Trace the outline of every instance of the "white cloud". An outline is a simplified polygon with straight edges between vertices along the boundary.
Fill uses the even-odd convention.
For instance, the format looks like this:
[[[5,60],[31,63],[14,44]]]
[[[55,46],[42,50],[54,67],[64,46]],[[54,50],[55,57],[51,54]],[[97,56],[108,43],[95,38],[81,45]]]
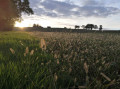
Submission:
[[[72,27],[70,26],[74,27],[74,25],[81,25],[91,23],[101,25],[101,24],[105,27],[118,27],[120,28],[119,24],[117,23],[120,23],[119,14],[120,16],[120,7],[119,9],[120,2],[118,2],[119,0],[114,1],[112,0],[78,0],[30,0],[31,3],[31,7],[34,9],[35,15],[28,17],[24,15],[23,14],[23,19],[27,20],[31,20],[29,22],[33,24],[36,23],[38,23],[45,27],[49,25],[49,26],[56,27],[63,27],[65,26]],[[113,6],[116,5],[118,6]]]

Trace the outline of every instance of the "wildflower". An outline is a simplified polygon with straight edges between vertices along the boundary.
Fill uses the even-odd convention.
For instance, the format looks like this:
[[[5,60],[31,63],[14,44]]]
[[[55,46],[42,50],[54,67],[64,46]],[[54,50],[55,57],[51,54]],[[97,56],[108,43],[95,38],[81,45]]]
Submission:
[[[11,53],[14,54],[15,54],[15,52],[11,47],[10,49]]]

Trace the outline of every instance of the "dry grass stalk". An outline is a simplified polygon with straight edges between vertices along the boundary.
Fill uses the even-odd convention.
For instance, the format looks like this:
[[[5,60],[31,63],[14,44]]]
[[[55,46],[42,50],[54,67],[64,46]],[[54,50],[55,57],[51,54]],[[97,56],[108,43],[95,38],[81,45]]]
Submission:
[[[87,75],[88,73],[88,66],[86,62],[84,64],[84,68]]]
[[[55,83],[57,81],[58,77],[56,73],[55,72],[54,77]]]
[[[111,85],[115,84],[115,79],[111,81],[107,86],[111,86]]]
[[[74,83],[76,83],[77,79],[76,77],[74,80]]]
[[[41,39],[40,43],[40,47],[42,50],[46,50],[46,43],[44,39]]]
[[[78,86],[79,89],[85,89],[87,87],[85,86]]]
[[[10,49],[11,53],[14,54],[15,54],[15,52],[11,47]]]
[[[106,80],[111,81],[111,79],[103,73],[100,73]]]

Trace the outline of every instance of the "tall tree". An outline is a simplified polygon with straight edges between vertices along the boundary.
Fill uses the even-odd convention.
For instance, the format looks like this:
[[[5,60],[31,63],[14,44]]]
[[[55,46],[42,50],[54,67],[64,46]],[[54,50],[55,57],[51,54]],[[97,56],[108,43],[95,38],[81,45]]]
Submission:
[[[0,30],[9,30],[14,26],[15,22],[16,21],[20,21],[21,19],[22,12],[23,13],[27,13],[28,15],[33,14],[33,12],[32,8],[30,8],[29,4],[29,0],[0,0]]]

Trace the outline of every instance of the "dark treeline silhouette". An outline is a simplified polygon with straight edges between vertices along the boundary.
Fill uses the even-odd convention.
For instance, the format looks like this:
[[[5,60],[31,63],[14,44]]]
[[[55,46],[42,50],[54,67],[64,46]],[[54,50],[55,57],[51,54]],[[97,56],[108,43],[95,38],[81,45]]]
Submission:
[[[82,29],[89,30],[98,29],[98,26],[93,24],[89,24],[85,25],[81,25],[83,26],[75,25],[75,29],[80,29],[81,26]],[[99,29],[101,32],[103,28],[102,25],[100,25]]]
[[[21,21],[21,16],[22,12],[29,14],[27,15],[33,14],[33,10],[29,7],[29,0],[0,0],[0,30],[11,30],[15,23],[15,21]]]
[[[88,30],[98,29],[98,25],[90,24],[86,24],[88,25],[83,25],[81,26],[77,25],[73,26],[75,27],[75,30],[85,30],[83,31]],[[41,25],[37,24],[33,24],[33,28],[37,29],[42,28],[43,28]],[[102,31],[103,28],[101,24],[99,27],[99,31]],[[47,26],[47,29],[55,29],[50,26]],[[68,29],[70,30],[72,28],[70,28],[65,27],[61,29],[65,29],[63,30]],[[62,28],[58,28],[56,29],[60,29]]]
[[[80,25],[76,25],[75,24],[74,29],[65,27],[61,28],[53,28],[50,26],[48,26],[45,28],[38,24],[33,24],[33,28],[28,28],[32,30],[30,31],[34,31],[38,30],[36,31],[50,32],[96,32],[100,31],[98,32],[102,31],[103,27],[102,29],[102,25],[101,24],[98,28],[98,25],[90,24],[84,25],[78,26]],[[100,30],[95,30],[95,29],[99,29]],[[94,30],[93,31],[93,29],[94,29]]]

